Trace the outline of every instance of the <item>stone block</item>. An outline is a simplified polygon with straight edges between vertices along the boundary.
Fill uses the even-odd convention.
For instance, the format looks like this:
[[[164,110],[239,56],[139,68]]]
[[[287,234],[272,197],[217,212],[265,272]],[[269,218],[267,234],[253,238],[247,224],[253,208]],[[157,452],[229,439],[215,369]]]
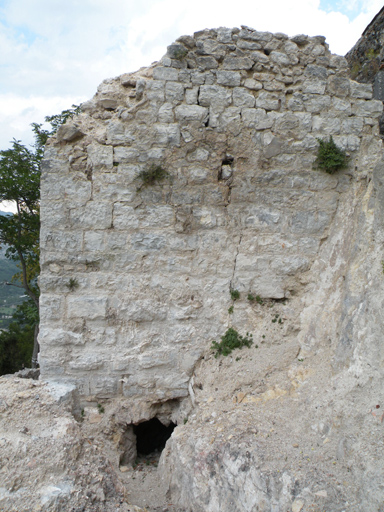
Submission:
[[[97,252],[98,251],[102,251],[104,248],[104,232],[86,231],[84,234],[84,250],[89,251]]]
[[[206,161],[209,159],[210,153],[207,149],[201,147],[197,147],[195,151],[193,151],[187,156],[187,160],[190,161]]]
[[[240,85],[241,80],[241,76],[239,72],[234,71],[230,71],[220,70],[217,73],[217,83],[220,85],[235,87]]]
[[[315,235],[321,236],[329,225],[331,219],[330,215],[326,212],[322,211],[302,211],[296,213],[292,216],[291,223],[291,230],[293,233],[307,235]]]
[[[228,28],[221,27],[217,29],[217,38],[218,42],[225,43],[231,43],[233,39],[232,38],[232,29]]]
[[[68,224],[69,218],[69,210],[63,207],[62,202],[55,202],[51,201],[50,203],[47,203],[40,207],[40,211],[41,221],[48,225],[56,226],[59,225],[63,227]],[[81,202],[78,204],[84,204],[90,199],[90,195]],[[49,196],[44,196],[48,198]]]
[[[173,102],[182,102],[184,99],[184,85],[177,82],[167,82],[165,85],[165,95],[166,101]]]
[[[101,319],[105,319],[106,315],[107,307],[107,299],[103,297],[87,296],[68,296],[66,300],[67,304],[67,312],[68,318],[85,318],[90,320]]]
[[[272,128],[275,119],[273,114],[269,113],[267,114],[265,110],[260,108],[255,109],[253,108],[246,108],[242,110],[242,120],[246,127],[253,128],[257,130],[263,130]]]
[[[89,384],[89,393],[87,394],[94,395],[101,398],[104,397],[116,396],[118,391],[118,377],[99,376],[91,377]]]
[[[84,372],[84,371],[97,370],[103,368],[105,364],[105,360],[101,354],[85,354],[69,362],[69,369],[72,370]]]
[[[114,98],[103,97],[97,100],[98,107],[99,106],[107,110],[112,110],[116,109],[118,105],[118,101]]]
[[[352,110],[351,106],[351,102],[349,100],[343,99],[337,97],[333,97],[332,100],[332,105],[334,109],[338,112],[340,112],[348,116],[351,115]]]
[[[325,110],[328,110],[331,104],[331,100],[330,96],[326,95],[310,94],[303,94],[303,101],[306,111],[313,113],[311,114],[319,113]]]
[[[39,342],[43,347],[49,345],[55,346],[56,345],[60,346],[75,345],[84,345],[85,341],[84,334],[71,331],[66,329],[60,328],[55,328],[41,327],[39,334]]]
[[[148,109],[141,109],[136,112],[135,118],[138,124],[143,124],[151,126],[156,120],[156,117],[157,113],[154,108],[150,108]]]
[[[133,250],[142,251],[158,251],[162,249],[162,248],[166,246],[166,239],[164,235],[148,233],[143,233],[139,232],[131,235],[131,242]]]
[[[350,84],[350,95],[352,98],[367,99],[369,100],[372,99],[373,95],[372,85],[368,83],[369,84],[354,82],[356,81],[351,81]],[[374,98],[377,99],[381,99],[379,98]]]
[[[283,279],[271,272],[269,272],[262,275],[255,277],[250,280],[250,284],[249,288],[256,291],[254,292],[264,298],[280,299],[285,297],[284,284]]]
[[[212,105],[222,111],[225,107],[229,106],[232,102],[232,91],[221,86],[215,85],[202,85],[200,88],[199,102],[201,106],[208,107]]]
[[[200,124],[204,124],[208,117],[209,112],[208,108],[202,106],[196,105],[184,105],[177,106],[175,109],[176,120],[177,119],[181,125],[188,124],[195,121]]]
[[[88,157],[89,161],[93,168],[98,169],[104,168],[111,169],[113,166],[113,147],[109,146],[101,145],[94,142],[87,147]]]
[[[134,207],[125,204],[119,203],[115,203],[114,209],[113,222],[114,229],[121,230],[125,230],[129,231],[134,230],[139,227],[139,220]]]
[[[228,129],[227,128],[233,132],[233,127],[228,125],[235,123],[237,127],[236,133],[239,133],[240,129],[241,118],[240,115],[241,111],[240,107],[228,107],[219,117],[218,127],[222,130]]]
[[[351,86],[352,82],[347,78],[341,76],[335,75],[331,75],[328,79],[327,88],[327,92],[332,95],[342,98],[349,96],[351,90]]]
[[[173,107],[172,103],[167,102],[162,105],[159,109],[158,114],[158,121],[161,123],[173,123],[174,121],[174,114]]]
[[[170,81],[177,82],[179,73],[178,69],[177,69],[170,67],[164,67],[158,66],[154,68],[153,72],[153,76],[154,80]]]
[[[244,50],[258,50],[262,49],[262,44],[258,42],[252,41],[247,41],[242,39],[238,39],[236,43],[236,46],[241,49]]]
[[[203,167],[197,166],[193,166],[188,168],[188,183],[193,184],[198,184],[203,183],[207,181],[210,175],[210,173],[209,169]]]
[[[284,53],[276,51],[271,51],[270,56],[271,61],[282,67],[286,67],[291,65],[291,61],[289,57]]]
[[[234,106],[239,107],[251,108],[255,106],[255,97],[245,89],[240,87],[236,87],[233,91],[233,102]]]
[[[207,74],[203,72],[197,71],[193,71],[191,74],[191,80],[192,84],[197,85],[201,85],[205,84]]]
[[[239,38],[252,41],[259,41],[265,43],[267,43],[271,41],[273,37],[273,34],[269,32],[262,32],[251,29],[246,28],[242,28],[239,33],[238,36]]]
[[[352,111],[355,115],[363,117],[374,117],[376,118],[381,116],[383,109],[383,103],[378,100],[366,100],[358,99],[354,105],[352,105]]]
[[[373,98],[382,101],[384,101],[384,71],[378,71],[378,72],[375,77],[374,81],[373,90]]]
[[[278,133],[284,134],[287,137],[298,137],[300,130],[300,118],[292,113],[285,113],[281,114],[276,114],[275,131]]]
[[[165,98],[165,82],[163,81],[149,81],[147,85],[147,91],[146,93],[148,100],[156,102],[164,102]]]
[[[76,209],[71,209],[70,214],[70,223],[77,229],[87,229],[92,228],[95,224],[100,229],[106,229],[111,227],[112,223],[112,204],[93,201],[89,201],[85,207],[80,207]]]
[[[298,92],[294,92],[292,96],[288,100],[287,104],[289,109],[295,112],[298,111],[304,111],[305,109],[304,102],[304,98],[303,94]]]
[[[41,307],[40,320],[44,323],[49,323],[62,318],[63,304],[63,299],[61,296],[50,294],[46,294],[40,298],[40,309]]]
[[[256,107],[265,109],[266,110],[278,110],[280,107],[280,101],[277,96],[272,93],[261,91],[257,97],[256,100]]]
[[[218,63],[216,59],[214,57],[210,56],[201,56],[196,59],[198,67],[204,70],[215,69],[219,68],[218,67]]]
[[[359,149],[360,145],[360,137],[357,136],[353,134],[349,134],[351,135],[336,135],[334,138],[335,143],[340,147],[345,150],[356,151]]]
[[[169,147],[176,146],[180,146],[180,130],[178,124],[154,124],[154,130],[153,143],[163,146],[163,145]]]
[[[312,128],[313,132],[318,132],[330,135],[340,134],[341,123],[340,119],[336,117],[330,117],[326,115],[323,116],[317,115],[313,117]]]
[[[347,135],[350,134],[361,135],[363,130],[364,122],[363,118],[357,117],[351,117],[342,121],[342,133]]]
[[[185,94],[185,100],[188,105],[195,104],[197,104],[198,100],[199,87],[193,87],[190,89],[186,89]]]
[[[128,131],[126,133],[126,127],[123,123],[119,121],[113,120],[108,124],[107,131],[107,140],[109,144],[117,145],[128,144],[128,145],[135,141],[135,136]]]
[[[57,131],[57,137],[58,141],[71,142],[76,140],[84,136],[84,134],[76,124],[69,122],[66,123],[62,125],[61,125]]]
[[[255,62],[265,64],[269,64],[270,61],[269,56],[267,56],[264,52],[260,51],[255,51],[251,53],[251,57],[254,61]],[[254,44],[256,43],[251,43]]]
[[[251,90],[259,90],[263,88],[263,84],[258,81],[253,79],[246,79],[244,82],[244,87]]]
[[[322,81],[326,81],[328,75],[327,68],[320,66],[311,64],[305,67],[304,75],[313,79],[317,79]]]
[[[224,70],[247,70],[251,69],[254,63],[250,58],[246,57],[239,57],[225,56],[224,60],[222,65]]]
[[[279,275],[285,275],[289,276],[294,275],[298,273],[306,272],[310,267],[311,261],[307,258],[302,257],[294,255],[296,256],[282,257],[277,257],[272,260],[271,265],[271,269]]]
[[[326,89],[327,83],[327,82],[323,80],[313,79],[306,79],[303,83],[302,89],[303,93],[320,94],[324,94]]]

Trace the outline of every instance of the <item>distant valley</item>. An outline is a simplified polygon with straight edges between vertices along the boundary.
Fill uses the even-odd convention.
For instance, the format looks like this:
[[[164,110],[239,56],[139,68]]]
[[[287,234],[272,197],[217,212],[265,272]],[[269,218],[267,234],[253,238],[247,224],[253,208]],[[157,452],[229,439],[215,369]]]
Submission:
[[[3,284],[7,282],[11,282],[12,276],[18,272],[19,270],[16,263],[10,260],[5,257],[6,248],[1,246],[0,253],[0,329],[6,328],[10,323],[12,314],[13,314],[17,305],[23,302],[24,298],[24,290],[19,287]],[[7,212],[0,211],[0,215],[7,215]]]

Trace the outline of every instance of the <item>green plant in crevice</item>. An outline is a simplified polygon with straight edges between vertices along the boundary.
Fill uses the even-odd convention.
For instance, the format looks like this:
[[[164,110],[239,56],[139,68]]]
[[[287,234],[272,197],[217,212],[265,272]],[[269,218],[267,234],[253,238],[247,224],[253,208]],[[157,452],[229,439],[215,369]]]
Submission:
[[[105,411],[104,407],[100,404],[98,402],[97,407],[100,414],[104,413]]]
[[[70,278],[69,282],[65,284],[70,291],[72,291],[76,290],[79,286],[79,284],[76,278]]]
[[[230,314],[233,314],[234,310],[234,306],[233,305],[228,309],[228,313]]]
[[[240,292],[238,290],[234,289],[230,289],[231,300],[232,299],[234,301],[238,300],[240,297]]]
[[[181,60],[188,54],[188,50],[185,48],[181,46],[178,46],[174,45],[173,51],[171,57],[172,58],[177,60]]]
[[[247,298],[248,301],[251,302],[255,301],[255,298],[252,293],[248,293]]]
[[[374,59],[376,57],[380,54],[380,50],[374,50],[373,48],[369,48],[365,53],[366,58],[370,60]]]
[[[348,157],[345,152],[345,151],[338,147],[335,143],[332,136],[327,140],[318,138],[319,146],[317,155],[316,159],[314,163],[314,168],[317,169],[323,170],[329,174],[334,174],[338,170],[346,167],[348,162]]]
[[[141,180],[142,184],[140,188],[153,185],[158,182],[162,181],[169,176],[169,173],[164,169],[162,165],[158,164],[151,164],[148,169],[142,171],[138,174],[137,178]]]
[[[245,346],[250,347],[253,342],[253,335],[247,332],[245,337],[241,336],[234,328],[229,328],[226,332],[221,338],[221,342],[212,341],[211,349],[215,351],[215,359],[220,355],[226,356],[230,354],[233,350],[241,348]]]

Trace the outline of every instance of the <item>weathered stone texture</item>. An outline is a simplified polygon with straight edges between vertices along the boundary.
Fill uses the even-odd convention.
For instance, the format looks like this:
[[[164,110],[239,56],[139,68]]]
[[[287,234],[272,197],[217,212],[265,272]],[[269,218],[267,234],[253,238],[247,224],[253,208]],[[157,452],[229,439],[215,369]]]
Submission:
[[[276,36],[246,28],[204,31],[178,40],[161,62],[141,71],[103,82],[93,100],[84,105],[84,112],[68,125],[64,125],[47,147],[42,180],[42,292],[41,361],[42,375],[48,378],[59,370],[63,378],[79,382],[83,394],[118,392],[160,400],[187,396],[187,387],[195,364],[213,337],[219,336],[232,321],[227,312],[232,288],[280,300],[302,289],[301,275],[310,269],[320,241],[326,238],[347,176],[321,176],[311,168],[319,137],[333,135],[336,142],[350,153],[350,168],[357,176],[369,172],[381,151],[380,144],[370,144],[376,138],[375,124],[382,111],[381,102],[372,99],[371,86],[353,83],[345,75],[344,59],[331,55],[322,38]],[[160,165],[170,174],[163,182],[144,187],[139,176],[153,164]],[[100,378],[101,368],[109,389],[104,391]],[[273,242],[279,232],[280,244]],[[273,244],[273,252],[264,249]]]
[[[172,437],[170,467],[184,466],[171,474],[171,487],[180,510],[213,511],[298,509],[311,493],[309,477],[297,484],[294,476],[302,466],[291,467],[270,450],[265,434],[253,445],[254,433],[241,433],[241,442],[232,438],[231,425],[263,423],[262,432],[271,432],[270,419],[254,409],[256,403],[285,395],[287,399],[269,415],[277,423],[295,409],[294,419],[283,423],[278,433],[293,440],[303,416],[306,431],[328,432],[322,421],[336,430],[349,422],[343,408],[343,423],[333,411],[331,387],[338,387],[329,362],[345,379],[347,389],[338,388],[339,404],[346,403],[355,378],[366,382],[378,375],[382,359],[377,338],[368,323],[364,310],[374,311],[376,330],[380,333],[379,283],[369,275],[372,268],[381,275],[382,213],[373,214],[373,206],[382,199],[381,167],[372,172],[383,152],[378,126],[383,104],[372,98],[372,86],[348,80],[346,59],[330,54],[324,38],[301,35],[292,37],[244,28],[208,30],[179,38],[161,61],[146,69],[103,82],[94,98],[83,105],[83,113],[62,128],[47,145],[42,173],[41,288],[40,370],[44,379],[75,382],[81,397],[120,397],[129,407],[193,397],[192,383],[198,360],[207,355],[212,339],[218,340],[228,327],[260,336],[271,323],[270,317],[246,300],[248,292],[281,309],[283,315],[296,317],[261,355],[254,370],[260,378],[263,399],[251,395],[241,416],[234,406],[222,434],[212,428],[212,445],[206,434],[208,391],[201,392],[202,425],[197,417]],[[348,168],[332,176],[313,169],[319,138],[330,137],[349,154]],[[316,353],[323,374],[313,372],[313,392],[323,409],[312,407],[308,387],[295,394],[305,377],[297,363],[298,349],[303,358]],[[254,385],[256,376],[238,374],[227,385],[228,396]],[[347,501],[342,490],[336,490],[324,504],[329,511],[345,510]],[[159,166],[168,173],[164,179],[145,186],[141,176]],[[332,437],[332,447],[345,459],[349,442]],[[356,406],[354,436],[361,419],[363,398]],[[237,289],[241,295],[230,315],[231,289]],[[369,469],[357,473],[356,480],[369,481]],[[333,466],[328,465],[321,475],[325,482]],[[210,390],[217,393],[213,376]],[[235,379],[244,377],[243,389]],[[326,432],[315,446],[322,446]],[[374,252],[366,258],[367,246]],[[370,497],[364,496],[367,511]]]

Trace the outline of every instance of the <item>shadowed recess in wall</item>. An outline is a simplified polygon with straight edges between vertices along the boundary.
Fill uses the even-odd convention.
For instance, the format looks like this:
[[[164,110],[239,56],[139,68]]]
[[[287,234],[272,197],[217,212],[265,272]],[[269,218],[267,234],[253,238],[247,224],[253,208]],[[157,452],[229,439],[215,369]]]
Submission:
[[[151,420],[143,422],[133,427],[134,433],[136,436],[137,455],[148,455],[154,452],[163,450],[167,441],[170,437],[176,425],[172,422],[167,426],[163,425],[157,418],[152,418]]]

